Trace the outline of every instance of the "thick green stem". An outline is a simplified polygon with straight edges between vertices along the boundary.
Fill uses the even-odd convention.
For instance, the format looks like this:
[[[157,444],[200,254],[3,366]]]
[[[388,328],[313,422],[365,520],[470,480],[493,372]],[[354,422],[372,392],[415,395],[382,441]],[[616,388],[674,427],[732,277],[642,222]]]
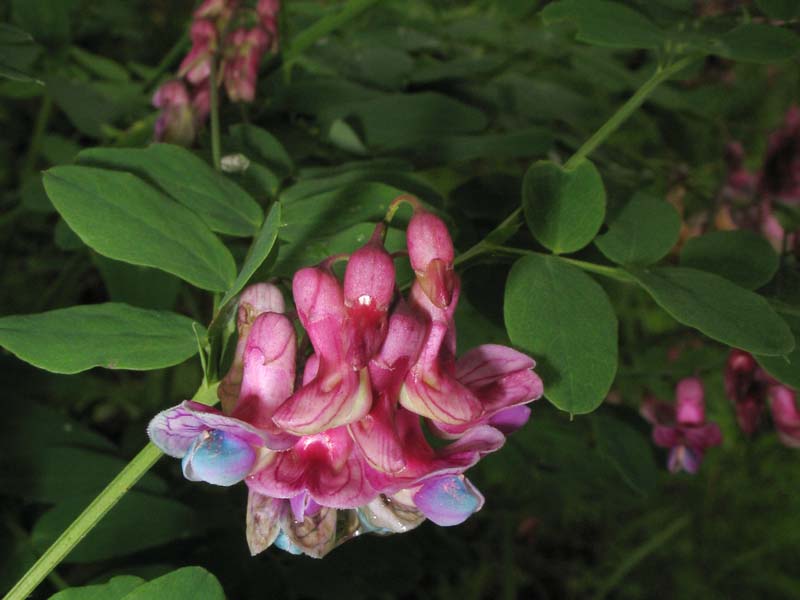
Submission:
[[[156,462],[164,455],[154,444],[148,443],[69,526],[7,594],[4,600],[25,600],[69,553],[99,522]],[[202,385],[195,395],[193,399],[204,404],[211,405],[217,402],[216,391],[217,385],[210,386]]]
[[[221,155],[220,134],[219,111],[219,91],[217,85],[217,58],[212,56],[211,63],[210,86],[210,106],[211,128],[212,162],[216,170],[221,170]]]

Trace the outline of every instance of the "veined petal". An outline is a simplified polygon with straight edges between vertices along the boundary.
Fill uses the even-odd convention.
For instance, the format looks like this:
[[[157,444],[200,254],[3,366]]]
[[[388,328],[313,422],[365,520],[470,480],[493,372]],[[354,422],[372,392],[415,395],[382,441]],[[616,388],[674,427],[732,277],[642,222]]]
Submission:
[[[405,533],[417,527],[425,520],[425,516],[412,504],[408,504],[396,495],[388,496],[382,494],[358,510],[359,518],[363,532],[368,532],[380,534],[397,533]]]
[[[308,556],[315,558],[322,558],[336,546],[337,540],[337,509],[323,507],[312,515],[305,515],[302,519],[296,520],[288,512],[284,514],[282,521],[282,529],[284,534],[293,547]]]
[[[371,467],[385,473],[397,473],[405,469],[404,449],[396,428],[395,421],[396,405],[385,392],[373,403],[371,411],[363,418],[349,425],[349,431],[364,458]]]
[[[248,486],[262,494],[288,499],[306,491],[319,505],[337,508],[354,508],[366,503],[377,495],[365,478],[364,467],[358,454],[353,452],[353,442],[345,427],[341,427],[301,438],[291,450],[272,454],[267,464],[246,479]]]
[[[246,522],[246,538],[251,555],[255,556],[273,544],[280,533],[282,516],[286,509],[286,500],[274,498],[260,494],[250,489],[248,495]]]
[[[379,392],[386,390],[395,390],[400,386],[407,373],[410,366],[416,362],[426,336],[428,326],[424,318],[411,308],[404,300],[400,299],[389,318],[388,331],[379,352],[369,363],[370,378],[374,389]]]
[[[158,413],[151,421],[147,429],[150,440],[165,453],[176,458],[182,458],[187,453],[197,437],[205,431],[218,430],[234,435],[256,448],[267,445],[268,434],[240,420],[224,415],[217,410],[193,401],[184,401],[179,405]]]
[[[483,414],[483,408],[478,398],[467,388],[457,381],[454,377],[439,373],[431,372],[416,372],[412,369],[401,388],[399,397],[401,405],[410,411],[446,425],[467,425],[475,423]]]
[[[476,488],[462,475],[436,478],[426,481],[414,495],[413,499],[417,507],[428,519],[441,526],[450,526],[457,525],[463,522],[474,513],[481,509],[484,503],[484,498]]]
[[[530,407],[523,405],[520,405],[502,410],[494,415],[488,420],[488,424],[502,432],[503,434],[508,435],[519,429],[527,423],[531,415],[531,411]]]
[[[372,395],[367,368],[355,372],[346,362],[332,365],[321,362],[319,371],[314,379],[299,390],[280,407],[273,416],[273,420],[280,428],[297,435],[312,435],[336,427],[354,422],[362,418],[369,412],[372,402]]]

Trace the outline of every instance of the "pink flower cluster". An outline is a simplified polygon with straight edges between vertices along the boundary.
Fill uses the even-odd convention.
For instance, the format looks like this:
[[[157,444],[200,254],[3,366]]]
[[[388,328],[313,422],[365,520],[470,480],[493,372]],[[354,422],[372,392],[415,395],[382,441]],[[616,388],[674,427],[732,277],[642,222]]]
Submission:
[[[454,249],[444,222],[416,204],[407,231],[408,256],[416,278],[406,299],[396,289],[394,259],[383,247],[384,223],[379,224],[370,240],[350,256],[341,282],[331,268],[344,257],[338,256],[296,272],[292,284],[293,305],[308,342],[298,344],[295,326],[278,287],[263,282],[246,289],[239,301],[237,348],[231,369],[218,387],[222,411],[188,401],[155,416],[148,429],[152,441],[168,454],[182,459],[185,477],[225,486],[244,480],[249,488],[247,538],[253,555],[272,544],[290,551],[320,557],[343,541],[364,532],[406,532],[427,518],[440,525],[457,525],[482,506],[484,499],[463,473],[504,443],[505,436],[523,425],[531,414],[526,404],[542,396],[542,380],[533,372],[534,360],[516,350],[498,345],[482,345],[456,358],[454,314],[461,282],[453,269]],[[431,446],[428,435],[441,439]]]
[[[178,78],[165,82],[154,94],[153,105],[161,111],[155,127],[155,139],[189,146],[197,131],[206,120],[210,111],[210,86],[224,84],[229,98],[235,102],[250,102],[254,100],[259,65],[264,52],[277,50],[278,40],[277,18],[280,6],[279,0],[258,0],[254,9],[243,6],[241,0],[205,0],[195,11],[190,31],[192,46],[178,69]],[[211,82],[212,61],[217,61],[216,81]]]
[[[761,232],[770,242],[778,252],[782,252],[786,232],[774,213],[775,203],[793,206],[800,206],[800,107],[795,105],[789,108],[779,129],[769,135],[766,154],[761,170],[753,173],[744,166],[744,150],[740,142],[732,142],[725,151],[728,164],[728,177],[721,194],[723,203],[716,217],[717,226],[722,229],[748,228]],[[788,232],[786,243],[789,248],[800,251],[800,232]],[[756,204],[751,203],[753,199],[757,200]]]
[[[640,411],[643,417],[653,425],[652,437],[655,445],[669,449],[668,468],[673,473],[682,470],[693,474],[698,471],[705,452],[708,448],[720,445],[722,441],[722,435],[717,423],[707,423],[705,415],[704,391],[701,380],[693,377],[681,380],[676,387],[676,401],[674,405],[649,397],[641,404]]]
[[[727,361],[725,376],[725,384],[726,394],[734,405],[739,426],[746,435],[751,435],[758,429],[767,402],[771,411],[772,420],[780,440],[787,446],[800,448],[800,410],[798,410],[795,391],[780,383],[764,371],[750,354],[740,350],[732,350]]]

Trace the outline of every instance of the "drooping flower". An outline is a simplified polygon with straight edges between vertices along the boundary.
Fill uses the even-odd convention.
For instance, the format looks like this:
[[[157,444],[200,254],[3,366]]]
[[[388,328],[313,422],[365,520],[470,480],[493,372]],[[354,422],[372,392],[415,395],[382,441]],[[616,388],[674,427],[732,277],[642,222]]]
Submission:
[[[445,223],[440,218],[418,207],[408,225],[407,238],[409,258],[421,288],[435,306],[444,309],[451,303],[457,283],[454,271],[454,247]]]
[[[183,459],[186,478],[227,486],[244,479],[248,487],[247,541],[253,555],[272,545],[290,552],[319,557],[345,541],[365,532],[392,533],[411,530],[427,518],[443,526],[459,524],[483,506],[484,499],[464,473],[484,456],[501,448],[508,434],[525,424],[531,412],[526,404],[542,395],[542,382],[533,371],[534,360],[512,349],[496,345],[479,346],[457,359],[454,317],[460,287],[455,272],[438,278],[452,287],[433,285],[433,300],[418,279],[406,300],[397,293],[393,260],[383,247],[383,223],[368,242],[350,256],[342,283],[330,267],[339,256],[296,272],[292,285],[294,307],[311,347],[312,354],[298,353],[294,327],[276,287],[262,283],[247,289],[240,298],[237,322],[239,337],[231,369],[218,387],[224,413],[189,401],[156,415],[148,429],[152,440],[167,453]],[[452,244],[446,231],[438,233],[442,247]],[[298,388],[294,390],[295,374],[301,364],[303,375]],[[431,444],[424,429],[443,439]],[[444,267],[451,268],[452,258],[443,257]]]
[[[182,145],[189,145],[195,136],[195,119],[188,91],[183,83],[178,80],[170,80],[161,85],[156,91],[152,100],[153,106],[161,110],[155,125],[155,141],[162,141]]]
[[[687,378],[680,381],[676,388],[676,401],[674,405],[649,397],[643,403],[640,409],[642,416],[654,425],[652,435],[654,443],[658,446],[670,449],[668,460],[668,468],[673,473],[682,470],[692,474],[698,471],[705,452],[708,448],[720,445],[722,441],[722,435],[717,423],[706,423],[705,416],[704,391],[701,380],[695,378]]]
[[[800,412],[797,405],[796,392],[784,386],[778,385],[768,389],[772,417],[779,439],[787,446],[794,448],[800,448]]]

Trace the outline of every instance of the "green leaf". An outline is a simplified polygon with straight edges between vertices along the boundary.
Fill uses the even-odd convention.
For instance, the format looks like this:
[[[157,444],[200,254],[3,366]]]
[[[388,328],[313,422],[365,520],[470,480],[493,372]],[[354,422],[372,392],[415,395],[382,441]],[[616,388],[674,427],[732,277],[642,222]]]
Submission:
[[[253,275],[269,255],[276,241],[281,224],[281,204],[275,201],[262,228],[252,245],[245,260],[241,270],[232,286],[226,293],[218,305],[223,306],[242,290]]]
[[[118,63],[106,57],[91,53],[83,49],[73,45],[69,50],[70,54],[74,60],[92,74],[103,79],[111,81],[128,81],[130,78],[126,69]]]
[[[578,29],[577,39],[595,45],[613,48],[658,48],[665,40],[665,33],[639,12],[622,4],[603,0],[560,0],[546,6],[541,13],[546,24],[566,20],[574,22]]]
[[[747,289],[754,290],[766,284],[773,278],[779,266],[779,258],[768,241],[762,236],[754,232],[743,230],[734,231],[716,231],[688,240],[681,251],[680,258],[681,266],[710,272],[721,276]]]
[[[142,267],[108,259],[98,254],[92,254],[92,261],[100,273],[111,301],[124,303],[144,308],[160,310],[170,310],[174,308],[180,289],[181,284],[180,280],[160,270]]]
[[[597,452],[602,458],[610,463],[630,489],[642,496],[646,496],[656,488],[658,480],[658,468],[653,455],[652,445],[649,439],[639,431],[621,419],[605,414],[592,415],[591,422],[595,438]]]
[[[191,319],[174,313],[141,309],[122,304],[108,303],[102,304],[76,306],[37,314],[0,317],[0,345],[21,359],[39,368],[58,373],[74,374],[97,366],[114,369],[147,370],[171,366],[182,362],[197,352]]]
[[[567,253],[577,251],[592,241],[603,223],[606,199],[604,186],[600,175],[590,161],[584,160],[570,170],[549,161],[540,161],[533,164],[526,173],[523,182],[523,207],[526,221],[530,230],[539,242],[555,253]]]
[[[615,217],[609,224],[608,232],[595,238],[595,244],[607,258],[619,264],[648,265],[657,262],[666,255],[678,240],[681,222],[678,214],[674,207],[667,202],[645,195],[637,194]]]
[[[135,589],[124,597],[123,600],[151,600],[156,598],[160,600],[225,600],[225,595],[222,587],[214,575],[199,567],[184,567],[153,580]]]
[[[720,37],[717,45],[712,48],[715,53],[730,59],[744,62],[761,63],[770,63],[790,60],[800,55],[800,37],[788,29],[757,23],[748,23],[739,26]]]
[[[127,594],[147,582],[139,577],[128,575],[121,575],[111,578],[107,583],[78,587],[72,587],[61,591],[51,596],[49,600],[122,600]]]
[[[155,267],[177,276],[200,288],[215,291],[226,291],[235,279],[236,269],[231,254],[218,238],[212,234],[200,218],[186,208],[174,202],[132,174],[78,166],[59,166],[46,171],[44,175],[45,188],[53,204],[71,228],[86,244],[104,256],[137,265]]]
[[[617,367],[617,320],[608,298],[600,285],[578,269],[555,257],[532,254],[519,259],[514,265],[507,280],[504,302],[504,319],[511,341],[531,355],[538,363],[536,370],[543,379],[545,395],[556,407],[574,414],[591,412],[603,402],[614,379]]]
[[[11,13],[13,22],[24,30],[30,33],[36,40],[46,42],[53,45],[61,45],[68,41],[70,36],[70,23],[69,14],[71,3],[64,0],[11,0]]]
[[[357,183],[327,192],[317,194],[289,202],[284,202],[282,207],[284,227],[280,231],[280,239],[294,242],[301,242],[333,235],[352,225],[366,221],[378,221],[383,218],[390,203],[405,191],[379,183]]]
[[[294,171],[294,165],[289,155],[280,141],[267,131],[259,127],[248,124],[238,124],[230,127],[229,131],[235,150],[242,152],[251,160],[260,162],[282,177],[286,177]]]
[[[77,161],[82,164],[130,172],[156,185],[179,202],[196,213],[212,230],[229,235],[250,236],[257,232],[263,217],[261,208],[241,187],[212,168],[204,161],[182,147],[168,144],[154,144],[145,149],[90,148],[80,153]]]
[[[439,164],[469,161],[482,158],[493,160],[527,157],[529,158],[545,154],[553,144],[552,136],[546,129],[539,127],[531,127],[507,133],[471,135],[438,136],[421,142],[416,149],[417,154],[428,157]]]
[[[0,62],[0,76],[14,81],[35,83],[39,85],[44,85],[44,83],[32,75],[14,67]]]
[[[796,343],[794,350],[785,356],[767,356],[755,355],[756,360],[768,373],[783,383],[800,391],[800,345],[797,345],[797,341],[800,340],[800,316],[794,314],[780,313],[783,318],[787,321],[795,337]]]
[[[728,345],[754,353],[772,356],[788,354],[794,347],[794,339],[788,326],[775,312],[763,297],[740,287],[719,276],[688,268],[655,268],[651,270],[630,270],[632,275],[660,306],[681,323],[697,329],[709,337]]]
[[[195,511],[176,501],[129,490],[103,519],[102,525],[91,530],[67,557],[64,562],[89,563],[123,556],[178,540],[185,540],[202,533],[208,529],[210,521],[201,518]],[[91,497],[68,497],[44,514],[36,523],[31,534],[31,541],[38,552],[44,552],[86,507]]]
[[[772,19],[785,20],[789,20],[800,17],[800,4],[795,0],[756,0],[757,6]]]

